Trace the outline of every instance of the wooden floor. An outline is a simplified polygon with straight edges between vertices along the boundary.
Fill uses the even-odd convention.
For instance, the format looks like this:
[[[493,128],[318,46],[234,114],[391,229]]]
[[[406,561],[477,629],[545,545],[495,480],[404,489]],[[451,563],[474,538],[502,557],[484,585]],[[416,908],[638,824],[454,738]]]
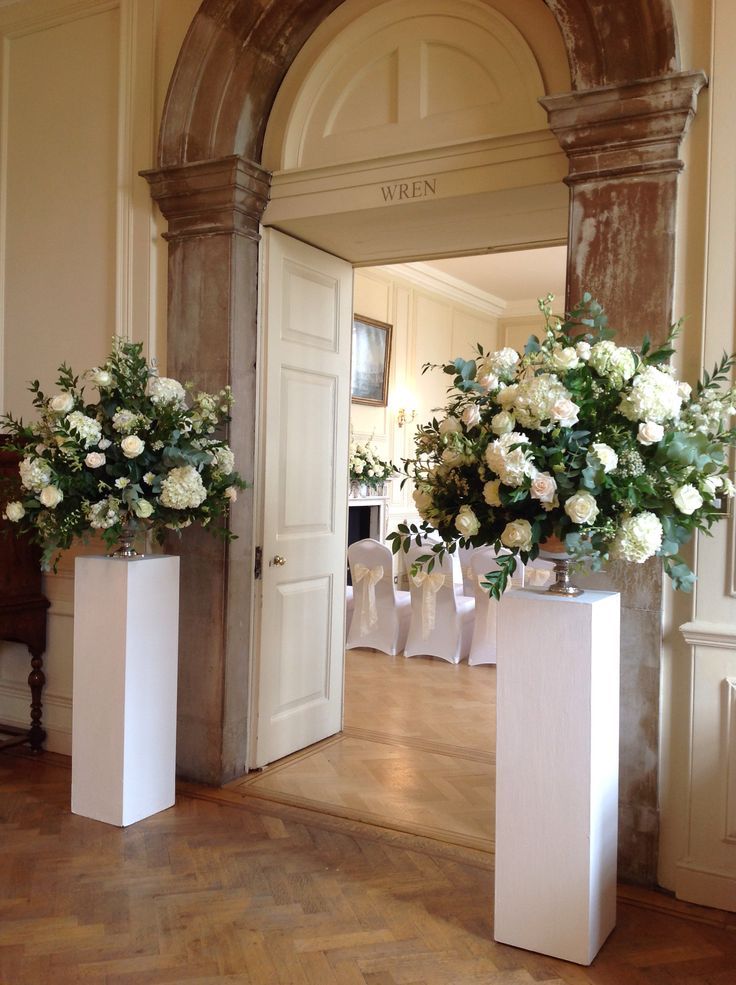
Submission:
[[[649,893],[629,891],[619,905],[618,926],[590,969],[568,964],[493,943],[491,856],[485,853],[225,791],[188,786],[178,795],[176,807],[122,830],[70,814],[69,764],[49,755],[36,759],[9,752],[0,755],[0,980],[1,985],[155,985],[159,983],[281,985],[709,985],[733,985],[736,981],[736,917],[675,903]]]
[[[346,651],[344,730],[341,734],[271,766],[259,774],[231,783],[228,790],[243,797],[256,797],[316,809],[492,853],[495,779],[495,727],[496,667],[489,665],[470,667],[465,663],[454,665],[440,659],[392,657],[371,649]]]

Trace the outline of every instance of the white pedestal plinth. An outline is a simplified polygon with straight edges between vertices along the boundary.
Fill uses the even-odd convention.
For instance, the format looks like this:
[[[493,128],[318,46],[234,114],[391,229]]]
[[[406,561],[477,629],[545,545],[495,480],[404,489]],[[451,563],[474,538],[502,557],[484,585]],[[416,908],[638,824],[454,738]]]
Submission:
[[[175,804],[176,698],[177,694],[179,557],[154,555],[131,559],[80,557],[75,562],[75,591],[72,765],[72,813],[120,826],[128,825]]]
[[[513,590],[505,594],[498,615],[496,851],[494,936],[497,941],[585,965],[590,963],[614,927],[616,914],[620,598],[617,593],[587,592],[575,599],[556,598],[542,590]]]

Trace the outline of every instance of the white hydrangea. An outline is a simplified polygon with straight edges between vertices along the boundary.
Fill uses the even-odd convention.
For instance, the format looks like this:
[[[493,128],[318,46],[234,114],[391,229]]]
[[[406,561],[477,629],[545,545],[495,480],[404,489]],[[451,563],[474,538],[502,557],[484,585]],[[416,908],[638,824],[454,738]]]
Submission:
[[[219,475],[224,476],[230,475],[234,469],[235,461],[234,454],[230,448],[226,445],[211,449],[210,453],[215,470]]]
[[[683,399],[679,393],[677,380],[653,366],[646,366],[635,377],[628,393],[624,395],[618,409],[628,420],[637,421],[660,423],[679,417]]]
[[[488,445],[485,455],[487,464],[505,485],[515,487],[521,486],[525,478],[534,475],[536,471],[530,450],[526,447],[511,448],[515,445],[523,446],[529,444],[529,439],[527,435],[521,432],[509,432]]]
[[[662,545],[663,531],[662,526],[655,514],[646,511],[623,519],[614,539],[609,548],[609,554],[611,558],[638,563],[642,563],[656,554]]]
[[[162,484],[160,498],[161,504],[168,508],[179,509],[191,509],[199,507],[206,498],[207,493],[200,475],[193,466],[184,466],[170,470]]]
[[[421,487],[417,487],[413,492],[413,499],[417,511],[422,518],[426,519],[432,509],[433,501],[430,493]]]
[[[93,418],[87,416],[80,411],[74,411],[66,416],[66,422],[70,430],[76,433],[86,448],[89,448],[97,444],[102,435],[102,429],[100,423]]]
[[[186,404],[186,397],[184,387],[176,379],[154,376],[150,376],[146,386],[146,394],[155,405],[164,405],[173,404],[183,408]]]
[[[91,527],[95,529],[108,529],[117,523],[120,518],[120,503],[111,496],[90,506],[88,513],[89,522]]]
[[[136,430],[139,424],[139,416],[131,411],[125,409],[121,409],[114,414],[112,420],[112,425],[115,430],[124,434],[130,433]]]
[[[50,483],[52,475],[50,466],[45,460],[38,458],[32,458],[28,456],[21,460],[19,464],[19,472],[22,485],[27,489],[38,492]]]
[[[589,364],[600,376],[610,379],[616,387],[620,387],[635,374],[637,364],[636,358],[629,348],[617,346],[613,341],[605,340],[594,345],[590,351]]]
[[[570,401],[571,394],[554,374],[541,374],[530,379],[508,387],[498,395],[497,400],[506,411],[514,414],[517,423],[523,427],[539,429],[544,424],[560,418],[555,413],[555,407],[565,406],[578,408]]]
[[[496,376],[500,379],[512,379],[515,373],[517,365],[520,359],[519,353],[511,347],[505,347],[502,349],[491,353],[481,366],[482,375]]]

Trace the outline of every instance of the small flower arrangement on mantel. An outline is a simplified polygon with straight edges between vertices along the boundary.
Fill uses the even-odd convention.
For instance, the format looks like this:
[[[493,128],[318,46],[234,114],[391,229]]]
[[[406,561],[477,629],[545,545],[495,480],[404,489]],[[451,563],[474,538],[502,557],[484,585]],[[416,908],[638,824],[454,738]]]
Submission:
[[[351,440],[349,455],[349,474],[351,489],[351,495],[379,495],[383,493],[386,481],[397,472],[394,466],[390,461],[382,458],[373,442],[369,440],[362,444]]]
[[[678,382],[668,364],[681,324],[674,325],[661,345],[653,345],[647,336],[638,349],[615,345],[602,306],[588,294],[564,322],[551,314],[552,294],[539,302],[546,326],[542,339],[532,336],[522,354],[508,347],[491,354],[478,345],[475,359],[457,359],[439,368],[454,378],[442,416],[417,429],[415,457],[404,462],[406,475],[415,483],[414,499],[422,524],[402,524],[389,537],[395,554],[436,531],[443,539],[418,560],[432,569],[435,556],[462,546],[494,545],[499,552],[499,570],[487,575],[486,586],[492,596],[499,599],[519,558],[524,563],[537,558],[541,547],[599,570],[610,558],[639,563],[658,555],[677,589],[691,590],[694,576],[678,552],[697,530],[706,532],[724,512],[722,500],[735,492],[728,473],[728,447],[736,443],[736,431],[727,421],[736,411],[736,391],[729,379],[736,357],[726,355],[692,392],[688,383]]]
[[[11,435],[11,446],[23,455],[18,468],[22,496],[6,504],[3,513],[42,546],[42,565],[46,571],[74,541],[98,531],[110,548],[119,541],[128,545],[137,531],[150,530],[161,543],[167,531],[179,531],[196,521],[229,540],[233,536],[225,526],[214,522],[225,515],[246,483],[234,469],[234,453],[216,434],[228,420],[233,397],[228,387],[215,394],[198,392],[174,379],[160,377],[142,356],[142,344],[117,339],[105,364],[85,372],[83,379],[99,391],[99,402],[87,404],[83,384],[66,364],[59,367],[58,392],[48,398],[35,380],[29,387],[39,419],[27,425],[9,414],[0,418],[0,426]]]

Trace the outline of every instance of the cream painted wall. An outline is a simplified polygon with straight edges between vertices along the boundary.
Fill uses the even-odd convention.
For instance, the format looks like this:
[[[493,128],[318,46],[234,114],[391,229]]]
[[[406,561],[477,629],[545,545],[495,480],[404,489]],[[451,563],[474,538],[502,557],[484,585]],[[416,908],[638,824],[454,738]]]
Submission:
[[[700,537],[691,555],[699,581],[692,596],[669,592],[666,597],[662,673],[662,714],[660,784],[661,818],[659,881],[683,899],[736,910],[736,597],[734,506],[731,502],[729,519],[715,527],[712,538]],[[736,254],[736,136],[732,124],[732,96],[736,81],[730,41],[736,34],[736,8],[730,0],[674,0],[683,69],[705,69],[711,85],[700,94],[696,119],[682,149],[687,166],[680,180],[675,311],[687,319],[678,354],[680,375],[692,383],[716,362],[722,352],[736,350],[736,280],[733,267]]]
[[[113,334],[143,341],[147,352],[165,368],[166,253],[148,187],[137,171],[151,166],[161,109],[177,53],[199,0],[29,0],[0,9],[0,115],[0,409],[28,417],[33,415],[26,382],[37,377],[46,392],[52,391],[58,365],[64,360],[80,372],[106,357]],[[44,590],[51,601],[45,662],[44,721],[51,751],[71,752],[73,556],[65,556],[56,574],[46,576]],[[26,725],[28,721],[28,654],[24,647],[0,643],[0,720]]]

